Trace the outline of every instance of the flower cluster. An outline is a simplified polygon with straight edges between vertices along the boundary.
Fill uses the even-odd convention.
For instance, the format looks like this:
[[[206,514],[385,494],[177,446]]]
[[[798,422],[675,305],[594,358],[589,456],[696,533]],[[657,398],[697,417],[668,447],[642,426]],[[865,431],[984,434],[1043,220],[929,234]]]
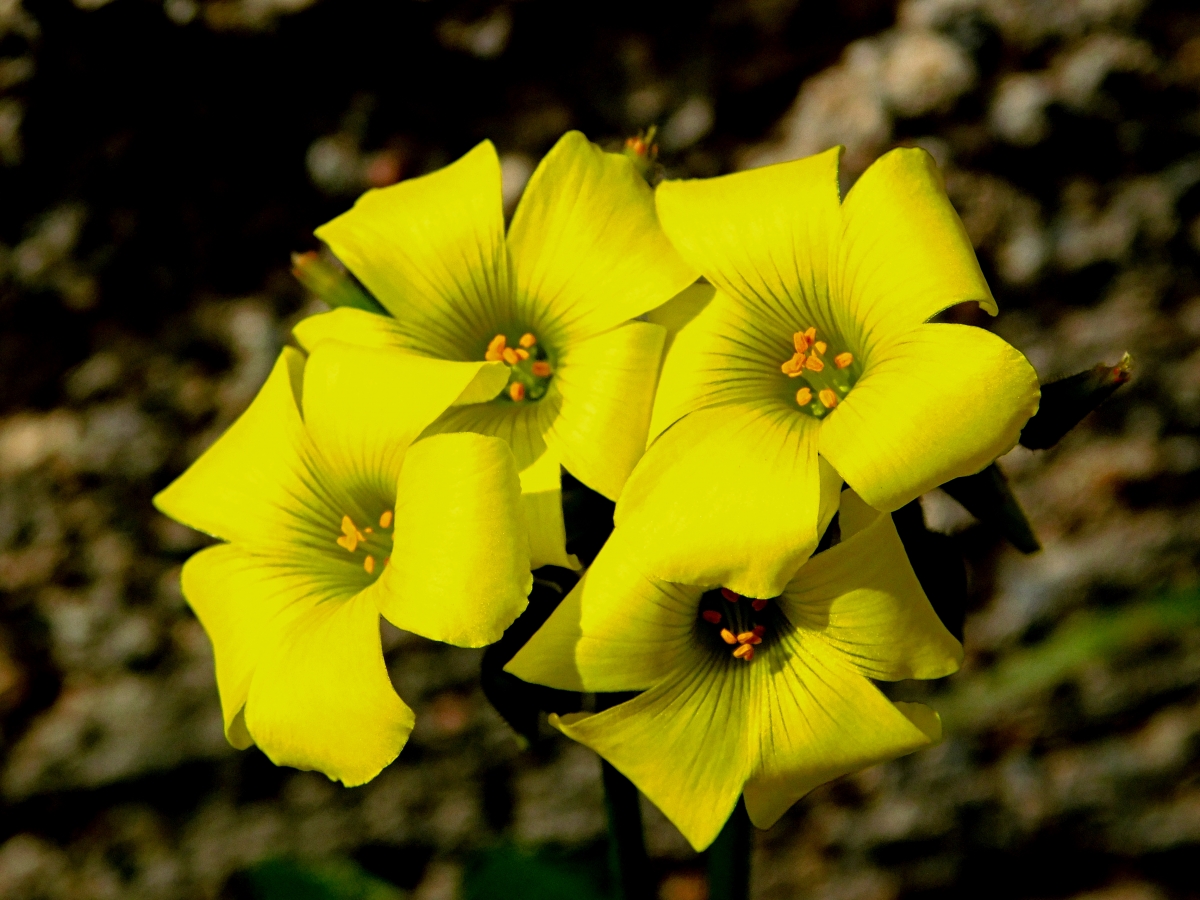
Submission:
[[[754,824],[766,828],[816,784],[937,741],[941,724],[928,706],[890,701],[873,682],[946,676],[958,667],[962,650],[925,597],[889,514],[938,484],[980,471],[1013,446],[1039,404],[1038,378],[1020,353],[983,328],[933,321],[948,306],[972,301],[994,315],[995,302],[929,155],[913,148],[885,154],[841,197],[837,152],[711,179],[647,184],[636,153],[606,153],[575,132],[563,136],[538,167],[506,229],[496,150],[486,141],[443,170],[369,193],[316,233],[354,277],[342,276],[333,310],[302,320],[257,399],[236,424],[155,501],[166,514],[222,540],[184,565],[183,591],[213,640],[226,732],[234,746],[258,745],[274,762],[322,771],[350,786],[371,779],[401,751],[414,716],[391,688],[379,644],[379,616],[429,639],[473,647],[495,642],[522,612],[537,567],[584,568],[567,547],[562,472],[615,503],[615,529],[568,596],[506,666],[518,679],[563,690],[637,694],[602,711],[550,717],[557,729],[596,750],[658,805],[698,850],[711,843],[741,797]]]

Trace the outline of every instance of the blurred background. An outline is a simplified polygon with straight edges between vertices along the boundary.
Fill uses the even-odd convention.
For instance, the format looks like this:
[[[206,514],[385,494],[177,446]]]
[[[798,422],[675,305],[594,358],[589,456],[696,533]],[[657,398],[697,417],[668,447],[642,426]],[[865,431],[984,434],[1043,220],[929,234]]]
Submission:
[[[922,500],[927,522],[967,556],[970,580],[964,671],[928,688],[900,687],[940,708],[948,736],[940,746],[818,789],[755,841],[754,897],[889,900],[963,897],[1158,900],[1200,895],[1200,602],[1195,577],[1200,538],[1200,8],[1188,0],[718,0],[655,3],[536,0],[0,0],[0,897],[13,900],[157,898],[603,898],[604,816],[597,758],[560,738],[524,750],[477,690],[479,655],[385,632],[390,672],[419,719],[402,757],[369,785],[351,791],[224,743],[207,639],[178,592],[179,565],[205,541],[154,512],[148,501],[243,410],[299,317],[322,308],[289,275],[289,253],[316,248],[310,232],[367,189],[437,168],[487,137],[499,147],[510,209],[539,156],[569,127],[611,147],[654,123],[668,176],[706,176],[846,145],[847,184],[889,146],[917,143],[936,157],[1004,312],[991,326],[1029,355],[1044,380],[1134,352],[1135,380],[1051,452],[1015,451],[1002,461],[1045,546],[1026,558],[938,491]],[[657,894],[664,900],[703,900],[703,862],[651,807],[645,809]]]

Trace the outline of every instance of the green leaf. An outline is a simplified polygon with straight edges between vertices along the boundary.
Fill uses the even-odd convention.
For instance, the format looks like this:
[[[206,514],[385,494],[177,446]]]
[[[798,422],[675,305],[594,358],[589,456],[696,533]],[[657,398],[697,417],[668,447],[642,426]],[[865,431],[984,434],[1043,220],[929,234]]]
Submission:
[[[507,845],[480,853],[466,867],[463,884],[463,900],[601,900],[610,900],[611,895],[601,886],[606,882],[604,845],[600,844],[586,850],[567,853],[546,848],[534,851]]]
[[[351,860],[344,859],[310,863],[284,858],[275,858],[258,863],[242,875],[254,900],[403,900],[405,893],[398,888],[369,874]]]

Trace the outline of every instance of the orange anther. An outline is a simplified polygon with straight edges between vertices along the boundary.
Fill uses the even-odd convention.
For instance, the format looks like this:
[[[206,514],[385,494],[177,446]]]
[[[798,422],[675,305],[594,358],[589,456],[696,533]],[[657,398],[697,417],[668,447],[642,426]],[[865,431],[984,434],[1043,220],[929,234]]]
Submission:
[[[504,362],[510,365],[515,365],[520,359],[515,350],[505,347],[502,352],[502,357]]]
[[[497,334],[488,344],[488,350],[501,351],[506,348],[506,337],[502,334]]]
[[[754,651],[753,646],[749,644],[743,644],[733,651],[733,656],[744,660],[748,662],[753,659]]]
[[[740,597],[740,595],[727,588],[722,587],[721,590],[722,595],[725,600],[732,603],[736,603]]]
[[[379,520],[380,527],[387,529],[391,525],[393,518],[393,512],[389,510],[382,513]]]
[[[519,342],[520,346],[527,349],[533,346],[537,343],[536,337],[531,333],[527,332],[520,337]]]
[[[765,632],[765,626],[761,625],[756,625],[752,630],[757,636],[761,637]]]
[[[539,360],[534,362],[531,368],[532,374],[538,377],[549,377],[552,373],[552,367],[548,362]]]
[[[769,601],[768,599],[760,598],[752,601],[752,608],[756,611],[760,611],[765,608]]]
[[[701,613],[703,619],[712,624],[719,624],[722,620],[722,616],[717,610],[706,610]]]
[[[826,342],[822,341],[815,341],[814,348],[817,353],[823,354],[827,351],[827,346]]]
[[[742,632],[736,635],[737,643],[744,644],[749,642],[758,636],[751,631],[745,631],[747,632]]]
[[[526,350],[518,348],[514,352],[519,361],[524,361],[528,359],[530,354]]]
[[[798,353],[781,365],[781,371],[790,376],[788,377],[796,377],[801,374],[805,360],[804,353]]]
[[[838,398],[832,389],[823,389],[818,396],[820,401],[827,409],[832,409],[838,405]]]
[[[344,515],[341,523],[341,527],[343,534],[336,539],[336,543],[350,552],[354,552],[356,550],[358,543],[365,541],[365,537],[356,527],[348,515]]]
[[[810,342],[805,334],[801,332],[796,332],[793,337],[793,344],[798,355],[807,351],[808,347],[810,346]]]
[[[810,355],[805,362],[805,367],[812,371],[819,372],[825,368],[823,361],[814,355]]]
[[[720,635],[723,640],[728,644],[732,645],[737,643],[737,639],[733,633],[728,629],[726,628],[721,630]]]
[[[852,364],[854,359],[852,353],[848,352],[843,352],[834,357],[834,361],[836,366],[840,369],[846,368]]]
[[[801,406],[806,406],[812,401],[813,395],[811,389],[807,387],[805,387],[798,390],[796,394],[796,402]]]
[[[509,391],[508,392],[511,399],[516,402],[522,401],[525,397],[525,387],[523,383],[519,382],[514,382],[509,387]]]
[[[368,555],[365,559],[363,564],[365,571],[369,574],[373,574],[375,567],[375,560],[373,556]]]

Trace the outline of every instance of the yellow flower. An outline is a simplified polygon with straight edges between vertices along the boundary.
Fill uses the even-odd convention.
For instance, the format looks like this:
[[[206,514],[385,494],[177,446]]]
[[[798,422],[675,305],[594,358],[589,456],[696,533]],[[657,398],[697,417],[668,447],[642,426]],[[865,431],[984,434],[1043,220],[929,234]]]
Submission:
[[[890,702],[870,681],[938,677],[957,670],[962,647],[943,627],[917,582],[889,515],[876,512],[848,491],[839,514],[844,540],[792,573],[780,597],[756,601],[725,589],[712,591],[645,576],[629,543],[638,538],[618,527],[581,582],[506,668],[523,680],[575,691],[644,691],[633,699],[599,713],[551,717],[560,730],[597,751],[638,786],[700,851],[712,842],[743,792],[751,821],[767,829],[799,798],[824,781],[912,751],[941,738],[938,715],[921,704]]]
[[[493,394],[508,380],[501,363],[462,366],[329,341],[308,356],[286,348],[251,407],[184,474],[154,498],[159,509],[179,521],[226,541],[196,554],[183,566],[182,590],[212,640],[227,738],[239,749],[255,743],[277,764],[318,770],[351,786],[370,780],[400,752],[413,725],[413,712],[394,694],[384,665],[379,634],[380,613],[399,627],[432,639],[469,647],[494,642],[525,607],[531,580],[518,477],[510,449],[499,439],[464,433],[414,440],[450,404]]]
[[[500,167],[494,146],[486,141],[443,170],[364,195],[351,210],[317,230],[317,234],[393,316],[385,317],[345,308],[306,319],[296,329],[297,340],[309,350],[330,337],[466,364],[485,359],[504,362],[510,374],[507,385],[477,405],[457,407],[431,427],[430,433],[467,431],[499,436],[509,442],[518,461],[530,530],[533,564],[577,565],[566,553],[561,505],[560,464],[589,487],[614,500],[645,447],[664,334],[661,326],[630,320],[663,303],[695,280],[696,272],[678,257],[658,225],[652,192],[626,156],[603,152],[576,131],[560,139],[531,177],[506,236],[502,209]]]
[[[871,507],[891,511],[949,479],[979,471],[1013,446],[1040,397],[1036,373],[1019,352],[985,329],[927,321],[952,304],[973,300],[994,315],[997,309],[962,224],[949,203],[935,166],[925,151],[900,148],[881,157],[840,201],[837,148],[815,157],[706,180],[665,182],[657,189],[657,206],[664,229],[684,258],[696,265],[711,284],[707,305],[692,298],[664,365],[650,433],[654,442],[632,476],[617,507],[618,526],[637,520],[650,567],[659,577],[696,584],[721,583],[750,596],[772,597],[812,550],[834,511],[843,478]]]

